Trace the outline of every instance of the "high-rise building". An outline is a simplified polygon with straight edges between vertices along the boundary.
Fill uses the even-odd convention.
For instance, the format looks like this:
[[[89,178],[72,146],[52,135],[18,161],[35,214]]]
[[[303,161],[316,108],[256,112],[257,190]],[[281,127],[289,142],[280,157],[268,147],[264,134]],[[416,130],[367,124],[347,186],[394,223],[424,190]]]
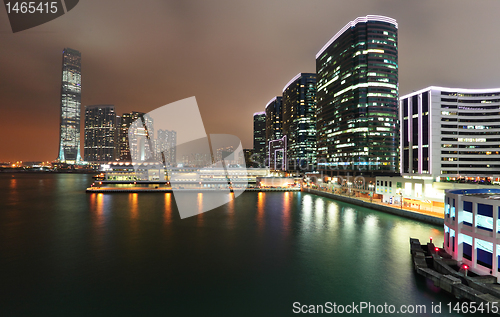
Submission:
[[[164,130],[159,129],[157,135],[156,143],[157,151],[157,158],[158,160],[167,164],[176,164],[176,153],[177,139],[177,135],[176,131]]]
[[[396,20],[381,16],[368,15],[350,22],[335,35],[316,55],[317,85],[317,109],[318,169],[338,174],[388,175],[398,172],[398,154],[399,138],[398,115],[398,47],[397,36],[398,26]]]
[[[266,122],[266,141],[280,139],[282,136],[282,97],[278,96],[270,100],[266,106],[265,110]]]
[[[495,182],[500,176],[500,88],[492,89],[468,89],[439,87],[431,86],[416,92],[400,97],[400,111],[401,133],[400,143],[401,153],[401,174],[405,176],[430,177],[435,181],[443,181],[470,178],[492,178]]]
[[[253,153],[253,149],[243,149],[244,160],[246,164],[246,167],[250,168],[251,167],[255,167],[254,164],[252,157]]]
[[[287,151],[286,155],[288,162],[288,169],[293,171],[313,169],[316,161],[316,74],[312,73],[300,73],[293,78],[289,82],[283,89],[283,133],[286,137]]]
[[[93,105],[85,107],[85,124],[84,129],[85,133],[84,138],[84,160],[88,162],[108,162],[114,160],[115,149],[116,117],[115,110],[113,105]]]
[[[276,96],[270,100],[267,104],[265,108],[266,118],[266,150],[265,148],[266,157],[269,157],[270,153],[269,151],[270,149],[269,145],[271,141],[280,139],[282,136],[282,97]]]
[[[81,95],[81,52],[68,48],[63,49],[62,70],[60,116],[60,133],[59,152],[57,161],[62,163],[75,164],[81,161],[80,146],[80,117]]]
[[[119,161],[131,161],[132,159],[129,146],[129,136],[128,132],[131,125],[135,120],[144,115],[144,113],[134,111],[129,113],[124,113],[121,117],[119,128],[119,139],[116,145],[119,150]]]
[[[114,160],[120,160],[120,132],[121,120],[121,116],[116,115],[115,118],[115,131],[114,136],[115,134],[115,138],[114,145],[115,143],[114,156]]]
[[[265,158],[266,140],[266,116],[265,112],[257,112],[253,114],[254,126],[254,154],[261,164],[263,166]]]
[[[151,161],[155,161],[155,154],[154,141],[155,137],[154,130],[154,123],[152,118],[148,114],[144,114],[139,116],[135,124],[133,123],[128,130],[128,136],[130,156],[132,161],[137,162]]]

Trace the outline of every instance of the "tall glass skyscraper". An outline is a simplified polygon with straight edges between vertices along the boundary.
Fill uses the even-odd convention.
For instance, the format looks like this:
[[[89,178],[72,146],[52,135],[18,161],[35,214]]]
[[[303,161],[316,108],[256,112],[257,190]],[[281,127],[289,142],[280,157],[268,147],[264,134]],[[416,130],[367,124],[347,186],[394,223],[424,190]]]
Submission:
[[[84,138],[84,159],[88,162],[108,162],[114,160],[115,154],[115,133],[117,132],[116,127],[116,113],[113,105],[94,105],[85,107],[85,124],[84,129],[85,133]]]
[[[62,72],[61,95],[60,137],[58,161],[62,163],[73,164],[77,163],[81,161],[80,148],[80,117],[81,95],[81,52],[68,48],[63,49]]]
[[[119,128],[118,143],[115,145],[118,147],[119,159],[121,161],[131,161],[132,157],[129,145],[129,129],[132,123],[140,117],[143,118],[145,114],[140,112],[133,111],[129,113],[125,113],[121,116],[119,125],[118,130]]]
[[[157,135],[156,143],[157,147],[156,152],[157,160],[158,160],[166,164],[176,164],[176,155],[177,139],[177,135],[176,131],[165,130],[159,129]]]
[[[269,155],[268,150],[269,152],[269,142],[275,140],[282,138],[282,96],[276,96],[270,100],[267,104],[265,108],[266,117],[266,155]]]
[[[360,17],[344,26],[316,55],[317,91],[318,169],[327,171],[332,170],[339,174],[349,173],[373,175],[397,173],[398,169],[398,147],[399,143],[398,110],[398,49],[397,36],[398,26],[396,20],[381,16],[369,15],[365,17]]]
[[[257,112],[253,114],[254,126],[254,155],[257,155],[260,163],[263,164],[265,159],[266,139],[266,112]]]
[[[313,169],[316,161],[316,74],[310,73],[299,73],[283,88],[283,135],[285,135],[287,140],[287,150],[288,170],[295,171],[302,170]]]

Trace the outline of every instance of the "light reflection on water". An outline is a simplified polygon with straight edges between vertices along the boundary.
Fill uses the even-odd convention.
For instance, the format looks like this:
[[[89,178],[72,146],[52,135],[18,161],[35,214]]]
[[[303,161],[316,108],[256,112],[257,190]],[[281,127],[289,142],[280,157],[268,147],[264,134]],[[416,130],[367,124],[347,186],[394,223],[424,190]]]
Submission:
[[[164,219],[165,217],[165,225],[169,226],[172,222],[172,199],[172,194],[170,193],[165,193],[164,196],[165,194],[164,208],[165,214]]]
[[[172,194],[85,194],[83,190],[92,180],[85,175],[51,175],[43,181],[44,191],[34,191],[31,200],[20,200],[11,209],[0,208],[0,254],[9,261],[0,261],[0,290],[6,290],[5,306],[18,315],[74,315],[78,306],[78,314],[89,315],[95,313],[92,303],[100,303],[99,313],[129,315],[152,314],[187,315],[282,316],[290,313],[293,301],[316,304],[328,301],[343,303],[357,301],[388,302],[394,304],[428,304],[439,301],[448,302],[453,299],[415,279],[408,250],[410,236],[426,241],[432,235],[437,246],[443,243],[441,228],[304,193],[244,193],[236,199],[214,210],[181,220]],[[15,182],[0,175],[0,203],[15,191],[24,192],[30,186],[42,186],[30,179]],[[241,310],[250,302],[259,304],[252,311]],[[225,299],[225,307],[214,306],[221,298]],[[21,305],[27,298],[35,302],[30,306]],[[201,210],[203,193],[196,198]],[[65,295],[64,303],[59,301],[62,291]]]

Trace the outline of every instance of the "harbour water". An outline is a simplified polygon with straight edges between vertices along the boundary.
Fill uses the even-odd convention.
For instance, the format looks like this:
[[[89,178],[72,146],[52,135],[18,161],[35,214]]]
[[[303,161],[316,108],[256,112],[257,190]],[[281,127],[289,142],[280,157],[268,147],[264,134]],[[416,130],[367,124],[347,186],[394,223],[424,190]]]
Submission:
[[[230,203],[203,214],[181,220],[171,193],[109,194],[84,193],[92,181],[91,175],[65,174],[4,174],[0,177],[0,316],[293,316],[293,304],[317,305],[329,302],[345,305],[362,302],[378,305],[425,305],[428,311],[418,316],[432,316],[431,304],[442,303],[442,316],[455,315],[447,313],[447,304],[457,302],[454,298],[414,274],[409,249],[409,237],[419,238],[423,243],[432,236],[436,245],[443,245],[443,228],[300,192],[286,193],[245,193]],[[200,194],[199,203],[204,203]]]

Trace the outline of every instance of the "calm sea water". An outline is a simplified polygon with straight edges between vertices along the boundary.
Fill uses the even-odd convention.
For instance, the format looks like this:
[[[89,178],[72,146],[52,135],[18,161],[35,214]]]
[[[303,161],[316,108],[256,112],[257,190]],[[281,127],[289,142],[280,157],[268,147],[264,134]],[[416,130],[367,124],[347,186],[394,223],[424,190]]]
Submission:
[[[0,174],[0,316],[293,316],[293,302],[318,305],[330,301],[339,304],[364,303],[400,305],[426,304],[429,311],[418,316],[432,316],[430,309],[432,303],[442,302],[443,306],[456,300],[414,274],[409,253],[409,237],[415,237],[426,243],[431,235],[438,246],[443,244],[443,228],[425,224],[305,193],[246,193],[228,204],[203,214],[181,220],[172,194],[87,194],[84,189],[92,183],[91,175],[51,174]]]

